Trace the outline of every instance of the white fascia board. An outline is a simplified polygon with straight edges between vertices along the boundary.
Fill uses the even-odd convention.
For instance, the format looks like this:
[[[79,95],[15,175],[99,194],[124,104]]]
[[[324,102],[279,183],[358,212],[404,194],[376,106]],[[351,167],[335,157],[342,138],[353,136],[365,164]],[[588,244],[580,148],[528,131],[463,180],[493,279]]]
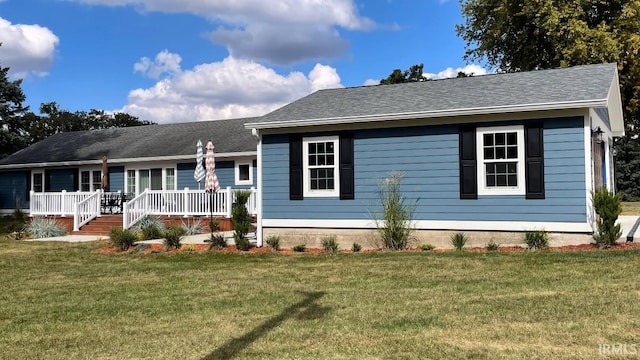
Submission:
[[[593,231],[590,225],[585,221],[584,223],[562,222],[529,222],[507,221],[450,221],[420,220],[414,222],[415,228],[419,230],[441,230],[464,231],[505,231],[522,232],[543,229],[550,232],[575,233],[592,233]],[[270,227],[277,228],[325,228],[348,229],[376,229],[376,224],[371,220],[344,220],[322,219],[316,220],[294,219],[262,219],[262,226],[266,228]]]
[[[393,114],[381,114],[347,117],[323,118],[267,122],[249,123],[245,124],[245,128],[250,129],[264,129],[330,125],[359,123],[426,118],[451,117],[475,115],[480,115],[504,113],[575,109],[597,107],[606,107],[608,103],[608,99],[597,99],[593,100],[588,100],[533,104],[513,105],[493,107],[470,108],[464,109],[453,109],[430,111],[413,112]]]
[[[78,166],[87,165],[101,165],[103,160],[94,160],[65,161],[57,162],[33,163],[18,164],[0,165],[0,170],[7,169],[41,168],[48,167]],[[184,155],[150,157],[132,158],[109,158],[107,162],[110,164],[141,163],[150,162],[167,161],[184,160],[193,160],[195,163],[195,151],[194,154]],[[216,159],[221,158],[229,158],[248,157],[255,158],[257,155],[257,151],[252,151],[248,152],[216,153],[215,154]]]

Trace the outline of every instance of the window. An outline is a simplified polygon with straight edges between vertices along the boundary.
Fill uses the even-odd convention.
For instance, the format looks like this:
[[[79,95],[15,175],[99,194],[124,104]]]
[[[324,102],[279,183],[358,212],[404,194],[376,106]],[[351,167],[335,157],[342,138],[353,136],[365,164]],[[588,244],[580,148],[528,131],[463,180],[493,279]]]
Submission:
[[[476,141],[478,160],[477,170],[479,195],[525,195],[524,138],[524,126],[506,126],[499,127],[478,128],[476,132]]]
[[[325,137],[303,138],[303,184],[304,196],[315,197],[335,197],[339,196],[339,172],[338,170],[339,138],[336,136],[332,137]]]
[[[32,184],[32,190],[35,192],[43,192],[44,190],[44,180],[43,173],[33,173]]]
[[[127,193],[130,194],[136,194],[136,171],[134,170],[127,170]]]
[[[92,178],[93,182],[92,186],[92,190],[95,191],[101,188],[101,179],[102,175],[101,171],[92,171]]]
[[[81,174],[81,182],[80,187],[81,191],[85,192],[89,192],[91,188],[91,184],[90,171],[82,171]]]
[[[235,185],[253,185],[253,177],[252,160],[246,161],[235,161]]]
[[[173,168],[166,168],[165,171],[165,177],[166,189],[169,190],[175,190],[175,169]]]

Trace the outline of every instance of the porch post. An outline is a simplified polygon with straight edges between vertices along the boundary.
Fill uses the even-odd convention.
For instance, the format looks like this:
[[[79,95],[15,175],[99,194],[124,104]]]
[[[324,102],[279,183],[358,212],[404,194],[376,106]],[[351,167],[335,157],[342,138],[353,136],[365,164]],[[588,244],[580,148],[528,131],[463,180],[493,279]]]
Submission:
[[[79,231],[79,218],[78,203],[76,202],[74,202],[73,207],[74,216],[73,223],[73,231]]]
[[[189,196],[189,188],[187,187],[184,188],[183,207],[184,211],[184,215],[183,215],[185,218],[189,216],[189,210],[190,212],[189,205],[190,201]]]
[[[227,212],[226,216],[227,218],[231,218],[232,212],[232,206],[234,201],[232,188],[229,185],[226,189],[226,195],[227,199],[226,204],[226,212]]]
[[[97,189],[96,191],[98,198],[96,202],[96,213],[98,217],[100,217],[102,216],[101,211],[101,207],[102,195],[104,191],[101,189]]]
[[[30,197],[29,198],[29,209],[30,207],[29,216],[32,217],[33,217],[34,211],[34,206],[36,202],[34,200],[35,195],[34,197],[35,192],[32,190],[30,190],[29,193]]]
[[[61,192],[60,199],[61,207],[60,205],[61,213],[61,217],[66,217],[66,190],[62,190]]]

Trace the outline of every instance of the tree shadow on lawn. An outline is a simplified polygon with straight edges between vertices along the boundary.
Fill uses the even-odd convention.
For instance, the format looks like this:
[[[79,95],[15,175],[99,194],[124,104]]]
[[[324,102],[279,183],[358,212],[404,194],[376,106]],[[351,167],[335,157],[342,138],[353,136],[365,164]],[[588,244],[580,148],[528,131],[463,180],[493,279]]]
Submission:
[[[280,314],[271,318],[244,335],[238,338],[231,339],[214,351],[203,358],[201,360],[230,359],[248,347],[256,340],[263,336],[286,320],[294,317],[299,320],[309,320],[318,319],[324,317],[332,309],[329,307],[324,307],[317,304],[316,301],[325,295],[325,292],[301,292],[305,297],[300,301],[282,310]]]

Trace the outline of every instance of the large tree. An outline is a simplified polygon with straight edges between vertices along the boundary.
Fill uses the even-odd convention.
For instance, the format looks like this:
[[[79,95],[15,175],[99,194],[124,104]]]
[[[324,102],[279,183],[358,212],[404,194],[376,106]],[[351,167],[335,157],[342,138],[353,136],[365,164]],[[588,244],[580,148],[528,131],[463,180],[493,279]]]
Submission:
[[[25,146],[24,135],[23,129],[19,127],[20,118],[29,108],[22,105],[26,98],[21,88],[21,80],[10,81],[8,76],[9,68],[0,65],[0,159],[4,156],[20,149]]]
[[[616,62],[618,66],[627,136],[616,143],[617,156],[616,160],[618,189],[629,199],[640,198],[640,184],[630,176],[640,173],[640,161],[636,158],[640,152],[638,136],[640,129],[640,0],[620,0],[614,1],[586,0],[461,0],[462,14],[466,22],[457,26],[456,31],[467,43],[466,59],[485,61],[491,66],[506,72],[522,71],[606,62]]]

